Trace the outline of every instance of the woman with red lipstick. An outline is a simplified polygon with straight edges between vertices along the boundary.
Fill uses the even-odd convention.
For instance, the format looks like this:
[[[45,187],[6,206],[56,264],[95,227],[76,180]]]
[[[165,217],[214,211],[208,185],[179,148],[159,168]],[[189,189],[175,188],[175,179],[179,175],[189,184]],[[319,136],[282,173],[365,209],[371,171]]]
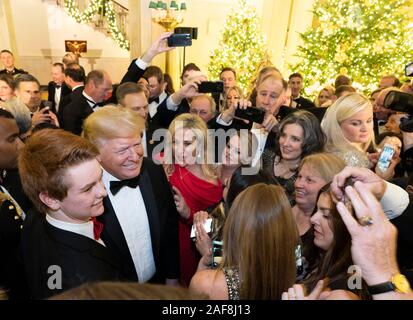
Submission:
[[[300,110],[289,115],[280,123],[279,130],[278,146],[276,146],[276,154],[268,161],[263,161],[264,168],[269,171],[284,188],[289,199],[290,203],[294,203],[294,184],[297,178],[299,165],[304,157],[310,154],[323,151],[325,141],[325,137],[320,127],[318,120],[311,112]]]
[[[213,165],[207,162],[214,157],[208,157],[208,135],[206,123],[199,116],[190,114],[182,114],[176,117],[169,127],[169,134],[165,148],[165,161],[164,167],[175,194],[174,199],[180,216],[179,221],[180,260],[181,280],[181,284],[185,286],[189,285],[190,281],[196,270],[200,257],[194,244],[190,236],[194,213],[199,211],[203,211],[210,207],[219,203],[222,197],[223,186]]]

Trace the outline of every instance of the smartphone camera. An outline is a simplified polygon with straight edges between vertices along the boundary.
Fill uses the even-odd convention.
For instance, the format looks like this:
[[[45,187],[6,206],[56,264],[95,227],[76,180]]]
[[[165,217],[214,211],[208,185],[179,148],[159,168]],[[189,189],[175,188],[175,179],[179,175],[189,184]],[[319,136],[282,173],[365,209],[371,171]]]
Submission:
[[[173,34],[169,37],[167,39],[167,43],[169,47],[182,47],[191,46],[192,44],[192,39],[191,34],[187,33],[183,34]]]
[[[220,93],[224,92],[224,85],[223,81],[202,81],[198,86],[198,92],[201,93]]]
[[[266,112],[262,110],[255,107],[249,107],[245,109],[236,108],[235,113],[235,117],[251,121],[260,124],[264,121],[265,113]]]
[[[385,144],[379,158],[377,163],[377,167],[383,172],[387,170],[390,164],[392,159],[395,152],[395,148],[392,146],[388,144]]]

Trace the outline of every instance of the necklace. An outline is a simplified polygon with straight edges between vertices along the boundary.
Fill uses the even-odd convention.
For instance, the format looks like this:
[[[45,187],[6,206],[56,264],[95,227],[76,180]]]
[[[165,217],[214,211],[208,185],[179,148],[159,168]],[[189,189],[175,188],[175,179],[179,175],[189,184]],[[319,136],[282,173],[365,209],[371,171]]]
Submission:
[[[190,172],[188,169],[183,175],[182,172],[181,168],[182,167],[178,166],[179,175],[181,180],[183,180]]]

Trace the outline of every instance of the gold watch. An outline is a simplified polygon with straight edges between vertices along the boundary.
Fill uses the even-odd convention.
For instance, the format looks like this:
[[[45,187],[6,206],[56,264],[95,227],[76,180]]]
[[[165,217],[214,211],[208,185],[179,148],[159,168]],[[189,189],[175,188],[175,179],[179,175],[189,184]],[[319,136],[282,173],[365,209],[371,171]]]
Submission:
[[[410,292],[410,286],[409,282],[405,276],[399,273],[397,273],[392,276],[390,281],[375,285],[371,286],[368,286],[368,290],[371,295],[373,295],[394,291],[400,293],[405,293],[403,294]]]

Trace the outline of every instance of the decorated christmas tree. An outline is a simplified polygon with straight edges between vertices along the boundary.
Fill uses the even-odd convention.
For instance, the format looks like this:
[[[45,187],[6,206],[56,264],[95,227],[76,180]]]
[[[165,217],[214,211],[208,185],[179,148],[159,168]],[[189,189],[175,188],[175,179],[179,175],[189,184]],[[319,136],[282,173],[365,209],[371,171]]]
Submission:
[[[214,50],[210,57],[210,62],[208,68],[209,76],[213,79],[218,79],[222,68],[227,67],[231,67],[235,69],[237,73],[237,81],[239,86],[245,91],[259,69],[270,64],[266,41],[260,30],[260,22],[255,9],[247,0],[239,0],[236,7],[232,9],[225,22],[225,26],[222,32],[218,48]]]
[[[313,8],[315,23],[305,33],[301,34],[303,45],[299,46],[297,55],[301,61],[291,69],[302,73],[305,78],[306,94],[312,96],[324,85],[333,83],[336,76],[340,74],[345,74],[351,77],[355,86],[359,86],[363,91],[368,92],[376,88],[380,77],[385,74],[395,74],[402,77],[404,66],[413,59],[413,24],[409,19],[409,14],[413,4],[413,0],[316,0]]]

